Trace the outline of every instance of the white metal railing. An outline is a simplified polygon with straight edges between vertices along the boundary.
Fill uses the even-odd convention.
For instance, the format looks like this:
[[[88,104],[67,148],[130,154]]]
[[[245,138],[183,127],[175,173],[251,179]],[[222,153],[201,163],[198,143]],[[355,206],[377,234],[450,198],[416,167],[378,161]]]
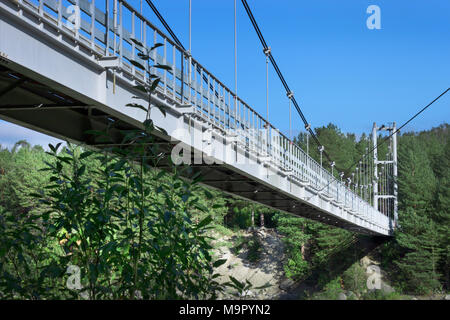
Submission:
[[[160,76],[161,80],[159,88],[160,92],[180,103],[188,103],[194,106],[196,116],[200,117],[224,132],[237,134],[239,145],[252,153],[266,158],[272,165],[290,175],[291,179],[308,185],[338,204],[350,210],[352,214],[380,227],[386,229],[388,218],[339,181],[327,170],[268,122],[193,58],[188,56],[180,47],[124,0],[51,0],[9,0],[27,7],[77,39],[82,46],[89,49],[99,57],[115,56],[119,58],[120,68],[140,81],[145,81],[150,74],[128,62],[134,60],[141,61],[138,56],[139,50],[131,39],[139,40],[148,48],[160,42],[162,46],[154,50],[151,57],[152,62],[170,66],[172,70],[163,70],[152,68],[151,72]],[[79,6],[81,14],[80,29],[70,28],[70,17],[74,11],[69,10],[71,5]]]

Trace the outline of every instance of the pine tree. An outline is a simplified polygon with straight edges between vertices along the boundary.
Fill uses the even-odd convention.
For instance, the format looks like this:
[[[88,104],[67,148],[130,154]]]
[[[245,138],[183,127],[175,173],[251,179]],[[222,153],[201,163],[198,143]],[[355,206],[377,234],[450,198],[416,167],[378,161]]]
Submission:
[[[442,260],[440,264],[444,277],[445,284],[448,290],[450,287],[450,141],[447,141],[444,153],[441,159],[439,170],[440,175],[439,179],[437,196],[436,211],[436,219],[438,226],[439,233],[441,237],[441,246],[444,251]]]
[[[400,145],[399,156],[399,228],[396,232],[395,237],[403,252],[403,256],[396,263],[401,272],[401,277],[407,290],[419,293],[430,293],[440,287],[438,265],[442,252],[440,245],[440,234],[433,217],[434,208],[432,204],[435,196],[436,180],[427,155],[424,151],[424,146],[413,136],[408,136],[403,138]]]
[[[403,210],[407,208],[412,208],[418,213],[424,214],[429,212],[433,209],[432,205],[435,195],[437,182],[430,165],[430,162],[424,150],[424,146],[411,136],[405,136],[399,144],[399,178],[398,182],[399,194],[399,209]]]
[[[420,215],[411,208],[408,208],[403,214],[399,216],[400,229],[396,234],[396,239],[398,243],[406,252],[399,262],[396,263],[400,269],[407,290],[412,292],[421,293],[431,293],[440,288],[438,266],[438,262],[442,253],[440,246],[440,238],[439,231],[434,221],[425,215]]]

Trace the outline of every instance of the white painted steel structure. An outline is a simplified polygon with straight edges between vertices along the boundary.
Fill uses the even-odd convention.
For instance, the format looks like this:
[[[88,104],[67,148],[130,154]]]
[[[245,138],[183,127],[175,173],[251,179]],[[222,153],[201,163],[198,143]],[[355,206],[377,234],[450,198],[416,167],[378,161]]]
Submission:
[[[64,139],[91,144],[83,131],[105,127],[104,118],[112,118],[129,127],[139,127],[146,115],[144,111],[124,106],[133,101],[133,96],[144,96],[132,87],[146,80],[149,74],[130,64],[129,60],[137,60],[138,47],[129,39],[134,38],[150,47],[157,43],[164,44],[152,52],[152,62],[171,66],[171,70],[150,70],[160,76],[161,82],[153,99],[167,108],[166,117],[157,109],[152,109],[151,117],[156,126],[163,128],[169,135],[154,133],[172,147],[176,138],[197,152],[203,151],[208,161],[192,165],[205,174],[205,184],[274,208],[362,233],[377,235],[391,235],[392,221],[340,182],[263,118],[193,58],[182,53],[182,49],[125,1],[111,0],[99,7],[100,0],[0,0],[0,66],[4,75],[0,79],[0,118]],[[81,10],[81,29],[74,29],[65,21],[71,17],[68,5],[77,5]]]

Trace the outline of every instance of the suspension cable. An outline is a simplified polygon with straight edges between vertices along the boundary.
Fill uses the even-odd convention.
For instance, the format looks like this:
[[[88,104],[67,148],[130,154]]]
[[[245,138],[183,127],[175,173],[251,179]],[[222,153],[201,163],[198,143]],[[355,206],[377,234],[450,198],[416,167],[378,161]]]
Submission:
[[[246,0],[241,0],[243,5],[252,24],[262,45],[264,50],[268,50],[269,48],[256,21],[250,8]],[[311,135],[318,147],[321,147],[322,145],[319,140],[314,131],[307,121],[296,100],[294,96],[292,102],[297,111],[304,123],[306,129]],[[287,83],[276,62],[272,54],[269,52],[269,59],[285,89],[287,94],[291,92],[291,91]],[[332,161],[331,158],[325,150],[323,153],[330,162]]]
[[[180,46],[185,52],[186,50],[184,46],[183,46],[181,42],[170,27],[163,17],[157,9],[151,0],[146,0],[147,4],[151,7],[152,10],[166,29],[169,33],[178,46]]]
[[[372,152],[384,143],[390,139],[393,135],[397,133],[414,119],[428,108],[443,96],[450,91],[450,88],[448,88],[432,101],[419,111],[415,114],[408,120],[394,131],[382,140],[368,152],[365,154],[368,154]],[[351,169],[352,167],[362,159],[362,156],[361,158],[351,165],[347,170]]]
[[[450,88],[448,88],[432,101],[419,111],[415,114],[408,120],[395,130],[396,131],[392,130],[392,133],[379,142],[374,146],[371,148],[369,148],[369,151],[365,153],[366,155],[370,154],[376,150],[384,143],[390,139],[393,135],[397,133],[409,123],[423,112],[441,98],[450,91]],[[356,161],[356,162],[349,166],[347,170],[346,171],[350,170],[353,166],[361,160],[361,158]],[[319,191],[319,192],[325,189],[328,186],[326,186],[320,190]],[[372,168],[377,164],[373,163]],[[377,179],[377,176],[373,178]],[[328,184],[332,183],[330,181]]]
[[[192,45],[191,41],[192,37],[192,0],[189,0],[189,50],[190,56],[192,53],[192,49],[191,45]]]
[[[235,92],[236,98],[238,93],[237,84],[237,40],[237,0],[234,0],[234,66],[235,80]]]
[[[147,3],[158,18],[177,45],[183,50],[182,55],[185,55],[190,53],[187,53],[185,48],[180,41],[158,10],[151,0],[146,0]],[[210,83],[209,87],[214,93],[216,97],[220,97],[218,93]],[[207,77],[203,74],[203,79],[207,84],[208,80]],[[201,71],[199,66],[197,65],[196,69],[198,73],[199,72]],[[184,78],[182,81],[183,82]]]
[[[266,93],[266,117],[268,123],[269,121],[269,76],[268,61],[268,57],[270,54],[270,48],[264,50],[264,54],[266,55]]]

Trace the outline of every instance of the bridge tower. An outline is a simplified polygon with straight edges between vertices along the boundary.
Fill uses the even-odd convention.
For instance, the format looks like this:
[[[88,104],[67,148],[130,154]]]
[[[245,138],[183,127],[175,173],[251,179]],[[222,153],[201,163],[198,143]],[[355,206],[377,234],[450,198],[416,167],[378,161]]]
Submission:
[[[376,123],[373,124],[372,134],[373,150],[373,194],[373,205],[376,210],[378,210],[387,216],[394,219],[394,228],[397,224],[398,216],[398,191],[397,178],[398,174],[397,165],[397,134],[396,123],[394,122],[388,125],[381,125],[381,127],[377,127]],[[389,134],[387,137],[389,141],[388,146],[388,151],[383,160],[379,160],[379,146],[377,142],[378,131],[385,131]]]

